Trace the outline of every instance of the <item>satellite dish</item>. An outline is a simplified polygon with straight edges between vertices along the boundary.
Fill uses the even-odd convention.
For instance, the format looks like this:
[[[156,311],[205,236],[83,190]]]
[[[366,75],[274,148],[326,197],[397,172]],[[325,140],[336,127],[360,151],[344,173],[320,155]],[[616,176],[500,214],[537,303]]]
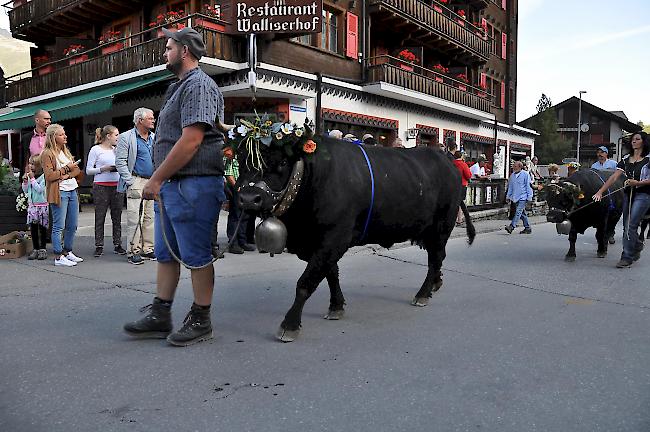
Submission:
[[[585,133],[589,131],[589,125],[587,123],[583,123],[580,127],[581,132]]]

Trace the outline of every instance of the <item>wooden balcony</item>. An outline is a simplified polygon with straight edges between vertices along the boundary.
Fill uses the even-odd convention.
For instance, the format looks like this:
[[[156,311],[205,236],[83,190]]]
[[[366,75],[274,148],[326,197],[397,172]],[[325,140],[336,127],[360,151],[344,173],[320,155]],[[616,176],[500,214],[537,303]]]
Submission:
[[[166,38],[157,35],[161,27],[157,27],[150,30],[97,47],[74,56],[47,63],[22,74],[6,78],[7,86],[7,102],[13,102],[52,92],[109,78],[165,64],[163,54],[165,50]],[[237,62],[243,62],[242,39],[223,34],[221,29],[206,28],[210,26],[223,28],[219,21],[199,15],[192,15],[188,19],[199,19],[205,22],[204,27],[199,27],[199,23],[195,22],[193,27],[203,35],[207,50],[207,57]],[[106,50],[110,47],[118,49]]]
[[[94,24],[103,24],[114,20],[118,10],[120,15],[125,15],[142,7],[143,4],[152,2],[148,0],[118,0],[104,1],[82,0],[30,0],[18,5],[13,1],[5,4],[5,7],[11,8],[8,13],[11,33],[23,39],[38,42],[51,40],[53,36],[72,37]]]
[[[394,31],[415,43],[409,45],[422,45],[443,53],[448,56],[466,64],[486,63],[490,55],[490,41],[484,34],[483,30],[473,25],[442,5],[433,6],[420,0],[369,0],[370,10],[373,21],[372,28],[383,33]]]
[[[489,113],[494,97],[482,89],[457,80],[450,77],[416,65],[405,64],[398,59],[388,56],[381,56],[369,59],[368,74],[368,84],[379,83],[383,82],[466,106]]]

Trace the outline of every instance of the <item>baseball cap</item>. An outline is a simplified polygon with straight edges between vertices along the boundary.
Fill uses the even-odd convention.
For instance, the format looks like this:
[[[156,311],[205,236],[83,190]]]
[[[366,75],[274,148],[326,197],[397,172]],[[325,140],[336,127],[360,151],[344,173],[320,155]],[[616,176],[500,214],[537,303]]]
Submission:
[[[608,154],[608,150],[607,147],[603,146],[600,146],[596,149],[599,151],[601,151],[607,154]]]
[[[200,60],[206,53],[206,48],[202,36],[195,30],[189,27],[185,27],[177,31],[171,31],[165,28],[162,29],[165,36],[178,42],[183,45],[186,45],[193,56]]]

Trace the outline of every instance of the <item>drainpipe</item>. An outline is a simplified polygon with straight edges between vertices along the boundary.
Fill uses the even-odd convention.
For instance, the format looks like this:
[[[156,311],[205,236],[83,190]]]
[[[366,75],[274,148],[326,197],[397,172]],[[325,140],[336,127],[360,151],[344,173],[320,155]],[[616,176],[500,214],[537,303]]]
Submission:
[[[368,57],[367,53],[366,40],[368,29],[369,24],[366,15],[366,4],[367,0],[362,0],[362,27],[361,44],[362,50],[361,54],[362,74],[362,82],[364,82],[365,84],[367,71],[366,70],[367,67],[366,60]]]
[[[316,107],[315,120],[316,126],[315,124],[316,129],[315,134],[320,135],[323,129],[322,118],[322,73],[317,71],[316,92],[317,92],[316,99]]]

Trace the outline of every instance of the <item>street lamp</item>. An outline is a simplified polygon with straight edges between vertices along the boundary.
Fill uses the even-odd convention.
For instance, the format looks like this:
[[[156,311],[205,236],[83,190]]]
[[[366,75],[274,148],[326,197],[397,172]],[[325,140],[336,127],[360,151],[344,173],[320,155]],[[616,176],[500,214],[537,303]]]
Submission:
[[[580,149],[580,138],[582,122],[581,121],[581,116],[582,94],[584,93],[588,93],[585,91],[579,91],[579,111],[578,115],[577,134],[577,152],[576,156],[578,164],[579,163]]]

